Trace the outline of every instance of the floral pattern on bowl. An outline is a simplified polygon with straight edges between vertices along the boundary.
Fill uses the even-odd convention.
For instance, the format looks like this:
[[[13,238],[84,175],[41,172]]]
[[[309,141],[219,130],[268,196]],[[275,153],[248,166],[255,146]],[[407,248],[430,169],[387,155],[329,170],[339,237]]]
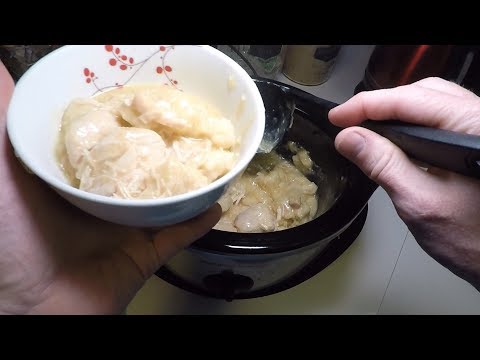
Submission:
[[[155,68],[157,75],[164,77],[164,84],[175,87],[180,90],[178,82],[174,77],[173,67],[168,65],[167,58],[169,53],[175,50],[175,45],[159,45],[157,50],[154,51],[149,55],[141,60],[137,60],[132,56],[123,52],[119,46],[113,45],[105,45],[104,48],[106,52],[105,61],[109,64],[112,69],[118,70],[121,72],[128,71],[132,72],[126,80],[119,80],[112,84],[106,84],[99,85],[101,78],[101,74],[96,73],[94,69],[90,67],[83,67],[82,73],[86,84],[94,87],[95,90],[93,95],[114,88],[122,87],[130,82],[134,77],[144,66],[148,62],[157,60],[158,64]]]

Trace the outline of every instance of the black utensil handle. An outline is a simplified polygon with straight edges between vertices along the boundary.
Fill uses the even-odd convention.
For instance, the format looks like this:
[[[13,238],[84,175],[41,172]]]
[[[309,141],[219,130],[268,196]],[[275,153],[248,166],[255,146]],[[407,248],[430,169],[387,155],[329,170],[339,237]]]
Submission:
[[[393,120],[391,121],[374,121],[368,120],[363,123],[362,126],[377,133],[393,142],[409,156],[424,163],[472,177],[480,178],[480,167],[477,161],[480,161],[480,136],[466,134],[434,128],[426,127]]]

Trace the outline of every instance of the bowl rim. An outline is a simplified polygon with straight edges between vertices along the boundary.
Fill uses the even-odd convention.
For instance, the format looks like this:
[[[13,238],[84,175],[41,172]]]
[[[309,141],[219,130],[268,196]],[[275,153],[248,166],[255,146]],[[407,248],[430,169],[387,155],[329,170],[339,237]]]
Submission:
[[[253,102],[254,116],[253,125],[255,129],[251,147],[247,149],[244,156],[240,158],[232,169],[223,176],[204,187],[185,193],[164,198],[148,199],[130,199],[116,198],[90,193],[79,189],[57,178],[39,166],[26,155],[26,148],[20,138],[14,122],[16,117],[15,110],[20,105],[22,89],[27,86],[30,77],[42,64],[54,60],[59,55],[75,48],[79,49],[86,45],[65,45],[47,54],[30,67],[20,78],[16,84],[7,110],[6,119],[7,134],[14,149],[16,157],[20,159],[28,169],[45,182],[57,189],[75,198],[79,198],[93,202],[109,205],[120,206],[148,207],[174,204],[203,196],[229,183],[246,168],[254,156],[262,140],[265,127],[265,110],[262,97],[254,81],[250,76],[238,63],[222,52],[209,45],[193,45],[226,63],[247,87],[247,91],[251,93]],[[193,46],[191,45],[174,45],[178,46]],[[147,45],[132,45],[136,46],[149,46]],[[102,45],[88,45],[92,46],[104,46]]]

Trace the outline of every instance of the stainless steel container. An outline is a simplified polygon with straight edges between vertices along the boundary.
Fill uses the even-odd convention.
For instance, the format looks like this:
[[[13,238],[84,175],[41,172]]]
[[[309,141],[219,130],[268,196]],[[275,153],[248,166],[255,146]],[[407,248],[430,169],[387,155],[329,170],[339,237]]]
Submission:
[[[332,73],[337,57],[341,47],[340,45],[288,45],[287,48],[282,71],[285,76],[295,82],[304,85],[318,85],[327,81]]]

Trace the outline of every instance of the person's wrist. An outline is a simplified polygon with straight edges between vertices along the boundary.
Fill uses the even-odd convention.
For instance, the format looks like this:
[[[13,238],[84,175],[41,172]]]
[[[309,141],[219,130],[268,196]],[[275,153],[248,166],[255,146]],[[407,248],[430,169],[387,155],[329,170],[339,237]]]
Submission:
[[[457,229],[448,228],[442,230],[446,233],[435,235],[435,231],[426,236],[414,235],[422,248],[439,263],[447,268],[453,273],[466,281],[480,291],[480,241],[476,236],[477,232],[474,231],[469,234],[465,234]]]

